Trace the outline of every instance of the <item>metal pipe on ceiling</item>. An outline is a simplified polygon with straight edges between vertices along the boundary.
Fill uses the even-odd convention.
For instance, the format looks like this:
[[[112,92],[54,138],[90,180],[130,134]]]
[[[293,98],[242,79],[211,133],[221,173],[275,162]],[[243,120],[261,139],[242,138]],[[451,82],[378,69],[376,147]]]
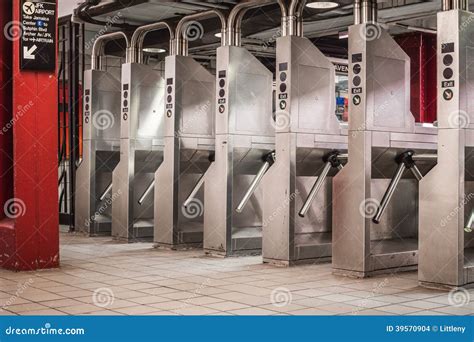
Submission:
[[[121,31],[111,33],[107,34],[101,36],[95,40],[92,50],[91,59],[91,70],[102,70],[102,59],[105,54],[105,46],[107,42],[121,39],[125,40],[126,46],[126,63],[130,62],[133,52],[130,48],[130,40],[129,35]]]
[[[169,54],[171,55],[175,54],[175,28],[171,23],[164,21],[154,23],[142,26],[136,29],[131,39],[130,47],[132,56],[130,62],[133,63],[143,63],[143,45],[145,37],[150,32],[158,30],[167,29],[169,33],[170,39]]]
[[[304,33],[303,30],[303,13],[304,7],[306,3],[306,0],[292,0],[289,11],[289,24],[288,22],[289,30],[289,35],[293,35],[297,36],[302,37]]]
[[[469,5],[467,0],[442,0],[442,11],[456,10],[456,9],[468,11],[468,7]]]
[[[225,13],[219,10],[214,9],[212,10],[206,11],[193,14],[186,16],[179,21],[176,27],[175,36],[175,40],[176,48],[175,53],[178,55],[187,55],[188,51],[188,39],[187,34],[192,32],[186,30],[193,30],[193,34],[201,35],[205,32],[202,32],[202,27],[195,24],[193,25],[192,21],[207,19],[211,17],[217,16],[221,23],[221,45],[223,46],[227,45],[227,18]]]
[[[234,46],[241,46],[241,27],[243,19],[247,11],[254,8],[257,8],[272,4],[275,2],[271,0],[262,0],[260,1],[252,1],[240,3],[234,6],[228,17],[228,37],[227,41],[229,45]],[[281,3],[279,0],[280,5],[281,7]]]

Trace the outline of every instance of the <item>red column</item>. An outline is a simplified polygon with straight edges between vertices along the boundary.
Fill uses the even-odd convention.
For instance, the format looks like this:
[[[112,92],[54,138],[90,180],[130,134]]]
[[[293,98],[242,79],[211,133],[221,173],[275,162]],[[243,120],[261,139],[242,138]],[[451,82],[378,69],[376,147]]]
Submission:
[[[0,113],[1,127],[10,127],[7,134],[0,142],[1,158],[1,172],[0,251],[0,266],[15,270],[30,270],[55,267],[59,266],[58,178],[57,154],[58,146],[57,98],[58,84],[55,72],[20,71],[20,42],[17,35],[7,37],[1,37],[2,47],[10,45],[10,49],[0,48],[1,52],[8,50],[13,51],[10,63],[0,65],[2,75],[9,74],[12,80],[9,84],[9,89],[2,89],[1,100],[12,98],[10,107]],[[3,28],[5,23],[13,23],[19,30],[21,0],[13,0],[12,8],[8,9],[8,1],[1,1],[0,18]],[[9,12],[13,15],[9,18],[5,18]],[[8,184],[12,184],[13,188],[9,191]],[[5,121],[10,124],[5,126]]]
[[[436,77],[437,79],[436,60],[437,56],[436,51],[436,35],[425,33],[410,33],[396,37],[397,41],[411,60],[411,110],[417,122],[427,123],[431,123],[435,121],[437,117],[437,86]]]

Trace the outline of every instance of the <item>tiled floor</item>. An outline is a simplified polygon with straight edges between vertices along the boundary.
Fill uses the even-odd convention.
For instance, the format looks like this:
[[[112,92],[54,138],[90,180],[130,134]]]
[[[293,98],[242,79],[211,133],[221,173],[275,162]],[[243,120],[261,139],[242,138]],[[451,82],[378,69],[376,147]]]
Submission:
[[[474,315],[474,290],[457,293],[450,297],[447,292],[424,289],[418,286],[415,272],[364,279],[351,279],[332,275],[330,264],[281,268],[262,264],[261,257],[248,257],[221,259],[203,256],[201,251],[173,251],[153,249],[150,243],[140,243],[127,245],[114,242],[109,238],[90,238],[61,234],[61,269],[22,273],[0,270],[0,314],[9,315],[178,315],[395,315]]]

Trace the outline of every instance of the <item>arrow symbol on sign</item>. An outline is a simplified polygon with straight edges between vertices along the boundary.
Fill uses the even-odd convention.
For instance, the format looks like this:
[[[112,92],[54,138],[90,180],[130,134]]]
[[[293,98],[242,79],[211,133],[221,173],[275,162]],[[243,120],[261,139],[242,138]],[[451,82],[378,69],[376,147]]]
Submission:
[[[35,58],[36,56],[32,54],[37,50],[37,46],[35,45],[34,44],[31,48],[25,47],[24,48],[24,58],[26,59],[35,60]]]

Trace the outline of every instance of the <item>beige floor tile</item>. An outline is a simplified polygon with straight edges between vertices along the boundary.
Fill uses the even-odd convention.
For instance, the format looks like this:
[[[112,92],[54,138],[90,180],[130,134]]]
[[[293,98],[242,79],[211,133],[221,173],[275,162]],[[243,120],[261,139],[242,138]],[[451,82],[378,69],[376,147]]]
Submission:
[[[157,309],[152,307],[142,305],[138,306],[134,306],[120,309],[113,310],[124,314],[131,315],[138,315],[150,313],[158,311],[157,310]]]
[[[280,306],[275,305],[273,304],[269,304],[261,306],[258,306],[261,308],[278,312],[282,313],[287,312],[295,311],[300,310],[306,309],[308,308],[304,306],[291,303],[291,304]]]
[[[259,315],[257,316],[264,315],[273,315],[277,312],[266,309],[264,309],[256,307],[250,307],[248,308],[243,309],[228,311],[231,313],[237,315],[254,316]]]
[[[182,308],[186,306],[186,303],[179,301],[169,301],[167,302],[163,302],[159,303],[151,304],[149,306],[157,309],[170,311],[173,310],[180,308]]]
[[[324,316],[333,315],[335,314],[321,309],[311,308],[301,309],[303,310],[292,311],[288,312],[288,314],[298,316]]]
[[[199,306],[187,306],[189,307],[179,308],[181,309],[171,310],[174,312],[180,315],[194,315],[192,316],[201,315],[207,315],[215,313],[219,312],[218,311],[207,307]]]
[[[47,306],[51,308],[59,308],[67,306],[81,305],[82,303],[83,302],[73,299],[58,299],[60,300],[45,301],[40,304]]]
[[[213,297],[206,296],[202,296],[200,297],[196,297],[189,299],[184,300],[184,302],[185,302],[192,305],[204,305],[221,302],[223,301],[222,299]]]
[[[404,315],[420,311],[422,309],[410,307],[398,304],[393,304],[395,305],[390,305],[379,307],[378,310],[379,310],[391,313],[395,315]]]
[[[79,305],[76,305],[64,307],[63,306],[60,310],[67,313],[72,315],[85,314],[98,311],[102,311],[104,309],[102,308],[94,305],[88,304],[83,304]]]
[[[250,306],[245,304],[233,302],[231,301],[224,301],[222,302],[214,303],[210,304],[206,304],[205,306],[216,310],[223,311],[228,311],[249,308]]]
[[[150,296],[147,296],[132,298],[129,299],[130,301],[138,304],[145,304],[145,305],[158,303],[165,302],[169,301],[169,298],[162,297],[149,295]]]
[[[116,314],[168,315],[223,314],[267,314],[334,315],[349,314],[362,315],[405,314],[470,314],[474,309],[470,306],[459,308],[448,306],[448,293],[428,290],[419,287],[416,272],[362,279],[353,279],[332,275],[331,264],[303,265],[287,268],[281,268],[263,264],[260,256],[229,258],[203,257],[202,250],[173,251],[162,249],[154,249],[151,243],[126,244],[114,242],[110,237],[88,238],[79,235],[61,234],[61,268],[37,272],[19,273],[0,271],[0,304],[11,300],[11,308],[17,312],[42,313],[57,311],[80,315],[95,314],[99,315]],[[114,303],[104,309],[93,304],[93,292],[102,287],[110,289],[114,295]],[[281,307],[273,306],[270,298],[273,290],[282,287],[291,292],[292,300],[289,305]],[[19,285],[31,280],[32,284],[17,297],[13,296]],[[14,314],[9,307],[0,314]]]
[[[58,316],[69,315],[61,311],[52,309],[45,309],[43,310],[35,310],[22,312],[21,315],[28,316]]]
[[[403,305],[406,306],[423,309],[426,310],[431,310],[437,308],[443,307],[444,305],[439,303],[435,303],[424,300],[416,300],[418,301],[414,301],[404,302]]]
[[[36,303],[28,303],[26,304],[13,305],[6,307],[5,308],[5,309],[12,312],[19,313],[36,310],[43,310],[50,309],[50,308],[44,305]]]

